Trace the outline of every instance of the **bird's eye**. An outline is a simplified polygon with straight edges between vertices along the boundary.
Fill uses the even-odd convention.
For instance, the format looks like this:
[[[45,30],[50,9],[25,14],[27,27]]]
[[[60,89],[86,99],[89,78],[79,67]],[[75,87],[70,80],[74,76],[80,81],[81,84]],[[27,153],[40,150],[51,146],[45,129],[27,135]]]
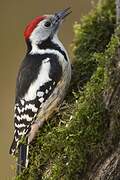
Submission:
[[[46,21],[44,25],[46,27],[50,27],[51,26],[51,22],[50,21]]]

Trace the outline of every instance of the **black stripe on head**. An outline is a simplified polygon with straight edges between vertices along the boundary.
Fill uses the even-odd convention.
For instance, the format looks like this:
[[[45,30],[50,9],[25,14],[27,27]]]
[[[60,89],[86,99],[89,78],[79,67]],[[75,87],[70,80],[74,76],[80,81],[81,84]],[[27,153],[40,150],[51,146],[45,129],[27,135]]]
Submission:
[[[32,49],[32,46],[30,41],[29,38],[26,42],[27,46],[27,54],[29,54]]]
[[[59,51],[64,57],[66,61],[68,61],[66,53],[61,49],[59,45],[54,43],[54,42],[51,41],[50,36],[48,39],[44,41],[40,44],[38,44],[38,47],[41,49],[53,49]]]

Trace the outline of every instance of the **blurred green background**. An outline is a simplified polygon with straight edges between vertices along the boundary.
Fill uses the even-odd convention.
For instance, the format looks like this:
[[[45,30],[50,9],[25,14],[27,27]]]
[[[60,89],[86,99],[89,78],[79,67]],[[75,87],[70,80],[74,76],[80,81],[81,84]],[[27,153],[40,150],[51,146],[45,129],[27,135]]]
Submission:
[[[75,21],[80,22],[80,17],[88,13],[95,5],[98,0],[94,0],[94,3],[89,0],[82,0],[78,1],[68,0],[60,0],[62,1],[53,0],[49,1],[45,0],[37,0],[33,1],[27,0],[16,1],[16,0],[9,1],[5,0],[1,0],[0,9],[0,24],[1,22],[0,30],[0,52],[1,56],[0,63],[0,79],[1,85],[0,89],[1,93],[0,114],[0,180],[11,180],[15,173],[15,162],[12,157],[8,154],[9,148],[12,141],[13,133],[13,120],[14,98],[15,86],[16,76],[18,69],[19,65],[25,54],[26,46],[24,41],[23,34],[26,24],[32,19],[36,16],[46,14],[51,14],[59,10],[63,9],[67,7],[72,7],[72,14],[67,18],[65,23],[62,26],[60,32],[60,38],[65,46],[68,50],[71,57],[70,43],[71,44],[74,36],[73,31],[73,25]]]

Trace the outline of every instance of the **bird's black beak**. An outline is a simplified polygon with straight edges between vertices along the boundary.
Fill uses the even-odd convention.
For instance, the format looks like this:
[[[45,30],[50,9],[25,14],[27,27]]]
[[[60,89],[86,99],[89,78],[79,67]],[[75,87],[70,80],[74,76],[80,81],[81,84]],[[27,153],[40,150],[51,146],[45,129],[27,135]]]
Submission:
[[[55,14],[56,19],[60,20],[59,19],[61,20],[65,18],[67,16],[72,12],[70,7],[68,8],[67,8],[64,10],[62,10],[56,13]]]
[[[51,34],[51,38],[53,38],[54,35],[57,31],[61,22],[62,22],[64,18],[68,16],[72,11],[70,9],[72,8],[67,8],[64,10],[60,10],[62,11],[57,12],[53,15],[52,20],[53,29]]]
[[[70,7],[68,8],[64,9],[66,10],[62,10],[60,11],[55,13],[54,16],[53,20],[53,24],[58,24],[66,17],[72,12]]]

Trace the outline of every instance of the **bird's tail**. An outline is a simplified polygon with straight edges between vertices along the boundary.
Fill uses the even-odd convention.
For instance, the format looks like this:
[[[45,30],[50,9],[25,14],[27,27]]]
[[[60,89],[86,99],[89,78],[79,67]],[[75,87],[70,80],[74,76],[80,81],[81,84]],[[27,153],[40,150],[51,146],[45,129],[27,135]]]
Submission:
[[[26,142],[24,143],[20,143],[18,147],[18,154],[17,169],[17,175],[19,175],[26,167],[27,169],[28,163],[28,155],[29,149],[28,138],[26,138]]]
[[[12,143],[12,144],[10,148],[9,154],[13,155],[13,157],[16,153],[16,150],[18,145],[18,141],[16,140],[15,135]]]
[[[18,157],[17,162],[17,170],[16,174],[19,175],[28,165],[28,154],[29,150],[28,137],[27,137],[23,143],[21,142],[22,143],[18,143],[18,140],[17,142],[15,136],[11,146],[10,151],[9,153],[14,156],[16,155],[16,150],[18,151],[17,156]]]

